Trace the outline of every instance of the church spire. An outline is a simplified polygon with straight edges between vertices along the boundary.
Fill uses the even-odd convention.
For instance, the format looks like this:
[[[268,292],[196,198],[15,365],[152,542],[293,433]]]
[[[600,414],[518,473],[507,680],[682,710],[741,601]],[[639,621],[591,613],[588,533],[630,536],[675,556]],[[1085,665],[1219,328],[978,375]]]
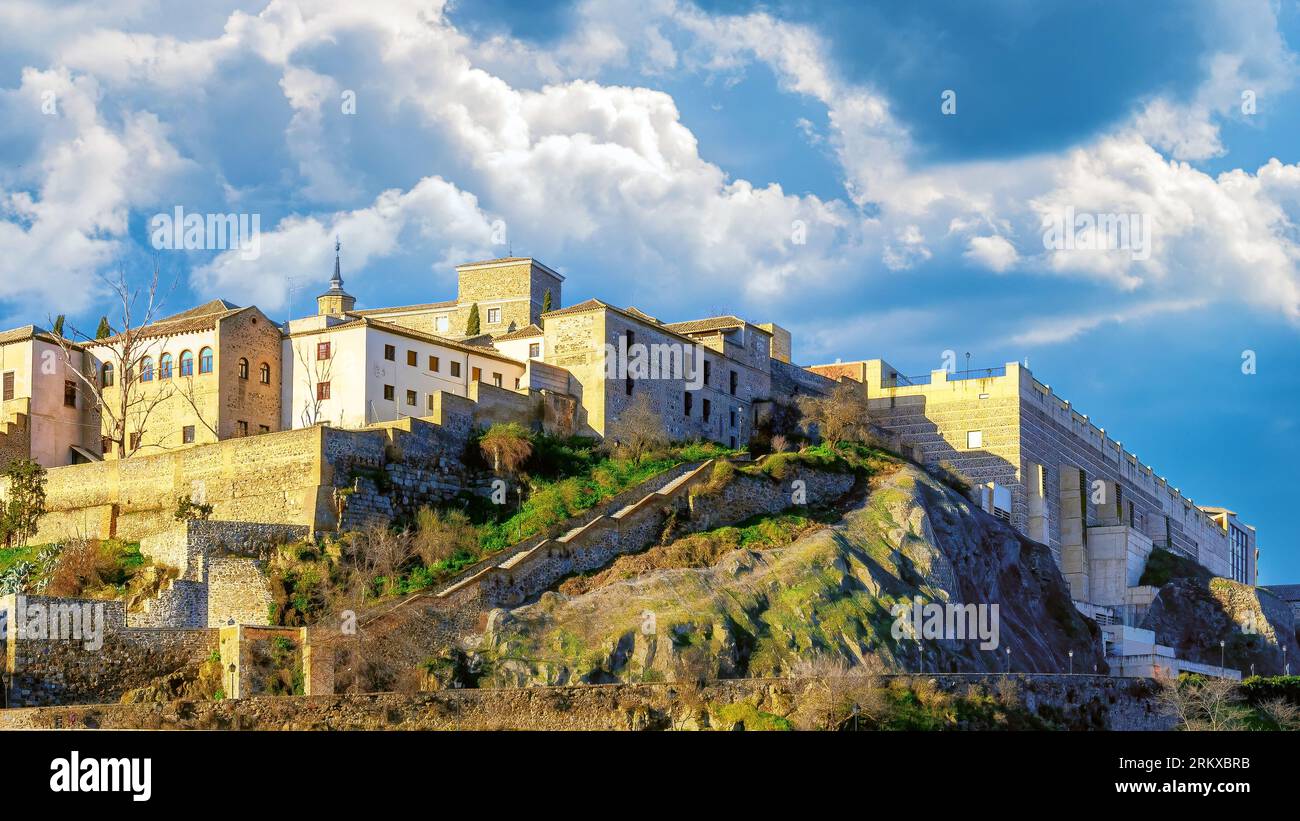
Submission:
[[[336,234],[335,249],[335,262],[329,290],[318,297],[318,314],[340,316],[352,310],[355,305],[355,299],[344,290],[342,281],[340,255],[341,243]]]

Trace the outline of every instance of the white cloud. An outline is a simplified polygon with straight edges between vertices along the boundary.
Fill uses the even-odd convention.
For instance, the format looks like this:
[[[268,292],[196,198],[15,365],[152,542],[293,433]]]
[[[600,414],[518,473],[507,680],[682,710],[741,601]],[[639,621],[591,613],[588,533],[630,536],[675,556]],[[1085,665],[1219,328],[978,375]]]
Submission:
[[[996,272],[1003,272],[1015,265],[1019,258],[1018,254],[1014,246],[1002,236],[992,235],[971,237],[964,255],[967,259],[973,262]]]

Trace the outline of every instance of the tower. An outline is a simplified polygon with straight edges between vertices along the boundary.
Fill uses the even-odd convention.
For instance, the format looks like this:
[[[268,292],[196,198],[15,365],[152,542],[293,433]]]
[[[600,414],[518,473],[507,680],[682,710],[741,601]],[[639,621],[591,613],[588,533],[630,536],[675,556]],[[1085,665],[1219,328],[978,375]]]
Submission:
[[[318,315],[327,315],[340,316],[354,309],[356,300],[343,289],[343,283],[340,270],[340,259],[339,254],[341,245],[337,237],[335,246],[336,254],[334,270],[329,290],[317,297]]]

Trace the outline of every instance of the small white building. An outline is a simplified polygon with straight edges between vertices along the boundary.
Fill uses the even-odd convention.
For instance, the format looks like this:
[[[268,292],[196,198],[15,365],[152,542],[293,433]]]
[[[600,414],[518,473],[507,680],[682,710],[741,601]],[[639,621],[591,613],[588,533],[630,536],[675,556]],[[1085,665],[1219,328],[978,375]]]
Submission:
[[[489,348],[458,342],[432,333],[355,311],[355,299],[344,290],[336,244],[335,270],[328,290],[318,297],[318,315],[288,322],[283,334],[281,402],[284,429],[301,428],[323,423],[348,429],[408,417],[423,417],[434,410],[438,391],[466,397],[471,382],[482,382],[509,390],[526,389],[524,364]]]

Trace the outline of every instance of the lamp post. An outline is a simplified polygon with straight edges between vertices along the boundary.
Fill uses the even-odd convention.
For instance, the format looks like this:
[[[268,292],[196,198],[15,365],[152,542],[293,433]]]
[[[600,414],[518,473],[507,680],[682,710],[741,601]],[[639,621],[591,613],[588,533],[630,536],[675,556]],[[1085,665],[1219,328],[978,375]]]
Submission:
[[[236,664],[232,662],[229,666],[230,680],[230,698],[235,698],[235,674],[237,669]]]
[[[1073,661],[1074,653],[1073,649],[1068,651],[1069,661],[1069,665],[1070,665],[1069,669],[1071,676],[1073,673]]]
[[[1007,662],[1007,672],[1010,673],[1011,671],[1011,653],[1012,651],[1010,647],[1005,650]]]
[[[1220,640],[1219,644],[1221,649],[1221,670],[1226,668],[1225,659],[1225,649],[1226,643],[1224,640]]]

